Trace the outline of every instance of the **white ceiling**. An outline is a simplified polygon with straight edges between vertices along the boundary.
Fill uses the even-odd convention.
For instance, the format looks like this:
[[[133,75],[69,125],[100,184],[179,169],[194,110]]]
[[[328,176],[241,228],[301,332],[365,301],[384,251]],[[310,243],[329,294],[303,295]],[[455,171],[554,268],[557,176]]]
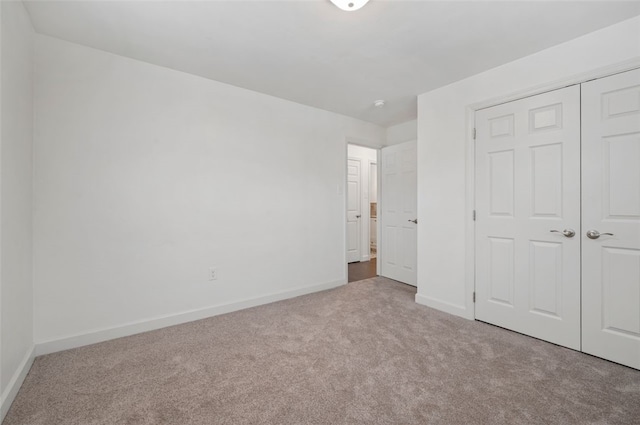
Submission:
[[[251,1],[67,1],[25,1],[37,32],[125,56],[253,90],[386,126],[401,123],[416,118],[416,96],[433,89],[640,14],[640,2],[590,1],[513,1],[509,2],[477,1],[373,0],[357,12],[342,12],[327,0]],[[386,100],[386,106],[379,110],[372,105],[377,98]]]

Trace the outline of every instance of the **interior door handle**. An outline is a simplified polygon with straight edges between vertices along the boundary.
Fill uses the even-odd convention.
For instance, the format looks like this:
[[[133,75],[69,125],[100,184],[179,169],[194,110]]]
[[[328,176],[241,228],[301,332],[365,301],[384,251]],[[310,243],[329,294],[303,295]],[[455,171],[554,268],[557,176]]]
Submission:
[[[599,231],[595,230],[588,230],[586,233],[587,237],[591,239],[597,239],[601,236],[604,235],[608,235],[613,236],[613,234],[611,233],[600,233]]]
[[[565,237],[570,238],[574,237],[576,233],[573,229],[565,229],[561,231],[557,230],[550,230],[550,232],[555,232],[563,234]]]
[[[418,223],[417,217],[416,219],[412,220],[408,220],[408,222],[412,222],[416,224]]]
[[[356,215],[356,218],[360,218],[362,216],[360,215]]]

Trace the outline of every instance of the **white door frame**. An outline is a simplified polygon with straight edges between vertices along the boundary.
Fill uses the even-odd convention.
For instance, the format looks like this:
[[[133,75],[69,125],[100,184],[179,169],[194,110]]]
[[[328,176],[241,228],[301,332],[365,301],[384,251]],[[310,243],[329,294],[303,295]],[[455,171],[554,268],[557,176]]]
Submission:
[[[363,160],[359,157],[349,156],[347,160],[348,164],[346,193],[347,197],[347,238],[348,242],[347,249],[347,255],[348,263],[358,262],[362,261],[363,253],[362,243],[364,226],[363,211],[364,207],[363,202],[363,175],[362,166]],[[357,175],[355,188],[350,188],[349,184],[353,185],[354,174],[350,175],[349,167],[357,167]],[[350,204],[353,200],[354,190],[357,204],[356,210],[352,209]],[[356,246],[354,251],[353,240],[353,231],[355,231]],[[356,214],[354,217],[354,211]]]
[[[343,170],[343,182],[339,185],[338,189],[339,195],[341,190],[344,199],[343,218],[344,261],[344,267],[345,283],[348,283],[348,243],[347,214],[348,192],[347,194],[348,174],[347,168],[349,159],[348,146],[351,145],[358,146],[376,151],[377,184],[376,188],[377,192],[378,209],[379,211],[381,198],[380,175],[380,154],[381,146],[377,147],[368,144],[363,140],[346,137],[344,143]],[[380,269],[380,255],[378,250],[376,257],[376,270]],[[380,222],[378,221],[376,228],[378,240],[378,246],[380,243]],[[369,161],[366,165],[369,166]],[[369,214],[367,209],[366,213]]]
[[[475,222],[472,214],[475,209],[475,144],[473,131],[475,127],[475,111],[482,109],[536,95],[592,80],[640,68],[640,59],[634,59],[559,80],[535,87],[526,89],[506,95],[471,104],[466,106],[466,132],[467,136],[465,149],[466,153],[465,204],[466,211],[465,232],[465,311],[464,317],[471,320],[475,320],[475,305],[474,301],[475,283]]]
[[[371,160],[367,160],[367,164],[369,171],[369,189],[371,184],[371,170],[375,165],[376,175],[376,203],[378,207],[380,201],[379,196],[381,189],[379,182],[379,177],[378,168],[379,166],[378,157],[380,154],[380,149],[376,149],[376,158],[375,162]],[[378,255],[378,251],[377,246],[379,238],[378,226],[377,215],[376,218],[376,270],[379,270]],[[371,241],[372,237],[370,231],[368,240],[369,260],[371,262]],[[369,222],[369,230],[371,227],[371,220],[370,209],[367,213]],[[369,199],[370,204],[371,202],[371,190],[369,190]]]

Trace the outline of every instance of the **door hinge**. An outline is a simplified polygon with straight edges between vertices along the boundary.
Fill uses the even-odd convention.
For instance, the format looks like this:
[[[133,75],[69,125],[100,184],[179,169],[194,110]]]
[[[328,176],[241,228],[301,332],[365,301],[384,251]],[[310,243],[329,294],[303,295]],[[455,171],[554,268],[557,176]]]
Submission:
[[[473,295],[473,303],[476,303],[476,293],[474,290]]]
[[[476,128],[473,128],[472,133],[473,140],[476,140]]]
[[[476,221],[476,210],[473,210],[472,213],[472,217],[473,221]]]

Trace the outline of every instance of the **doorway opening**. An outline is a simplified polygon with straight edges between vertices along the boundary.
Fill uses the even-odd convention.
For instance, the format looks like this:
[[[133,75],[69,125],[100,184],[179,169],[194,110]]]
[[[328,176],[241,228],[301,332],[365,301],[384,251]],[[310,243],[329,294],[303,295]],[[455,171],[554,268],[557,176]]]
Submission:
[[[348,156],[347,164],[347,257],[349,282],[371,278],[377,276],[378,238],[378,224],[377,209],[379,187],[378,182],[378,150],[356,145],[348,144],[347,149]]]

